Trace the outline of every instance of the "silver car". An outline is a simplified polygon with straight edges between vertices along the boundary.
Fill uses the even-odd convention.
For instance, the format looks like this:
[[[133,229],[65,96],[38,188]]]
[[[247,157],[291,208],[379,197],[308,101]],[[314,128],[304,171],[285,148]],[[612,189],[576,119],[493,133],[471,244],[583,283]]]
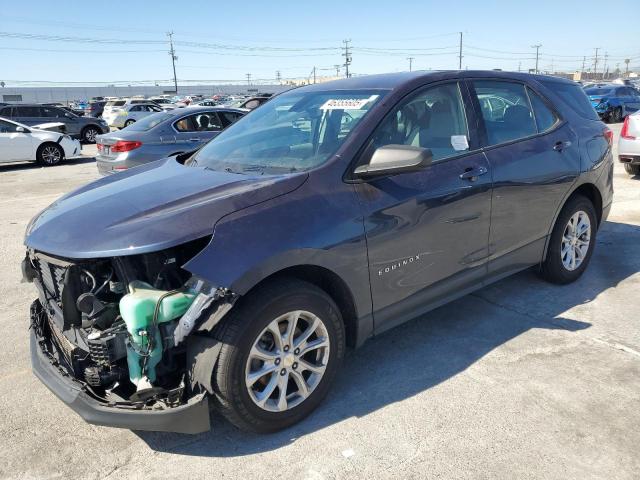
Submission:
[[[624,165],[626,172],[632,175],[640,175],[640,111],[626,117],[621,132],[618,144],[618,155],[619,159]]]
[[[194,107],[187,109],[178,109],[152,114],[132,124],[121,130],[98,136],[97,140],[98,154],[96,158],[99,173],[103,175],[110,174],[177,154],[194,151],[213,138],[226,127],[236,121],[247,112],[228,108]]]

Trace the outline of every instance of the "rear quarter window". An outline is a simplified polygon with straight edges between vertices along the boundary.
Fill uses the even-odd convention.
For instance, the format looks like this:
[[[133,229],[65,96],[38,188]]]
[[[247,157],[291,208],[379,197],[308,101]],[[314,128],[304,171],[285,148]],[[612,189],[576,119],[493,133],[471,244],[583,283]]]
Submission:
[[[542,83],[557,95],[573,110],[580,116],[586,119],[593,120],[600,120],[599,116],[591,104],[589,99],[583,89],[577,84],[552,81],[544,81],[543,79]]]

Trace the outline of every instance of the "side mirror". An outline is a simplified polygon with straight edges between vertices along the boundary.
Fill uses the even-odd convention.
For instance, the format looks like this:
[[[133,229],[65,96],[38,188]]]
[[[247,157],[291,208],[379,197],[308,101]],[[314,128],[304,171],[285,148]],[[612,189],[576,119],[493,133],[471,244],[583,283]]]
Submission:
[[[355,175],[362,178],[368,178],[376,176],[397,174],[409,172],[419,171],[427,167],[431,164],[433,156],[430,149],[405,145],[397,145],[393,144],[383,146],[376,149],[373,154],[368,165],[361,165],[354,170]]]
[[[25,128],[21,126],[17,126],[15,131],[19,133],[30,133],[30,131]]]

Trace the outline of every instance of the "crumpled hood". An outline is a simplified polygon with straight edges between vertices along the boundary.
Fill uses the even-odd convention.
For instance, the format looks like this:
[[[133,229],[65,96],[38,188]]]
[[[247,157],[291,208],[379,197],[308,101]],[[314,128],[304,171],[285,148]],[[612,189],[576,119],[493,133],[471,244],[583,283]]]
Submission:
[[[170,158],[100,179],[62,197],[37,215],[28,226],[25,241],[27,247],[57,256],[75,259],[128,255],[157,251],[212,234],[215,223],[227,214],[290,192],[302,185],[307,177],[306,173],[282,175],[247,175],[213,171],[197,167],[187,167]]]

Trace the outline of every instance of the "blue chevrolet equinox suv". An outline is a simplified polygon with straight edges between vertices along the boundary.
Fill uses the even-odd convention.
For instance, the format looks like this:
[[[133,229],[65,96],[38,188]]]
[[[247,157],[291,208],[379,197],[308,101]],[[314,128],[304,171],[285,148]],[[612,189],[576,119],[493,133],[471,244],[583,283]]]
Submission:
[[[30,308],[33,373],[88,423],[133,429],[195,433],[209,429],[210,404],[240,428],[261,432],[273,432],[299,422],[320,404],[340,369],[345,349],[508,275],[534,266],[548,281],[564,285],[581,277],[593,253],[598,230],[612,206],[612,132],[603,124],[579,85],[562,79],[505,72],[455,71],[399,73],[352,78],[295,89],[280,95],[245,116],[199,150],[153,162],[89,184],[57,200],[28,224],[23,276],[34,284],[39,295]]]

